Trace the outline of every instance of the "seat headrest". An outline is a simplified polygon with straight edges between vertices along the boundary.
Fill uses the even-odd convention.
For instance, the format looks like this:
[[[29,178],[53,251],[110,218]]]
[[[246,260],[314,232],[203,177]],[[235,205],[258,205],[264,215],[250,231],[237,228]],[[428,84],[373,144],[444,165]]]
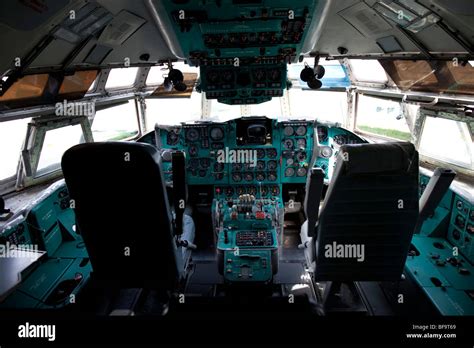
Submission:
[[[64,153],[62,160],[63,165],[66,164],[73,166],[77,163],[83,165],[87,163],[94,163],[95,166],[106,167],[110,165],[115,166],[122,166],[129,167],[129,164],[137,163],[139,161],[161,163],[160,155],[156,148],[147,144],[131,142],[122,142],[119,141],[115,142],[86,143],[77,145],[71,148]]]
[[[343,162],[345,175],[392,172],[391,173],[399,172],[399,173],[411,171],[417,169],[411,164],[417,161],[417,152],[413,144],[406,142],[390,142],[392,143],[370,144],[361,144],[343,145],[339,152],[338,160]]]

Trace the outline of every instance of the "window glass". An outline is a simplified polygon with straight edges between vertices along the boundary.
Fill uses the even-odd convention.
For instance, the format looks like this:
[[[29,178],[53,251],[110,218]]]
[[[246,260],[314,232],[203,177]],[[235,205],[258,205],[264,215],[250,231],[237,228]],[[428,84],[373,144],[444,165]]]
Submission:
[[[187,122],[200,119],[201,117],[201,94],[199,93],[193,92],[190,98],[168,98],[146,99],[146,116],[147,128],[149,129],[153,128],[155,124],[166,125],[178,125],[182,122]]]
[[[64,152],[73,146],[83,141],[83,133],[80,125],[75,125],[55,129],[47,131],[45,137],[40,156],[39,163],[37,169],[37,176],[49,173],[60,168],[61,159]]]
[[[371,82],[386,83],[388,82],[387,75],[385,71],[381,65],[377,60],[363,60],[351,59],[350,63],[353,74],[356,81],[365,82]]]
[[[25,119],[3,122],[0,123],[0,146],[2,150],[0,157],[0,181],[16,175],[18,164],[23,143],[26,136],[27,126],[31,119],[30,117]]]
[[[291,113],[290,118],[296,119],[300,118],[315,119],[322,121],[337,122],[342,124],[347,112],[347,96],[345,92],[316,91],[310,90],[303,90],[298,88],[294,88],[289,90],[290,109]]]
[[[135,82],[138,70],[138,67],[131,67],[127,68],[119,68],[111,69],[108,76],[106,84],[106,89],[121,88],[128,87],[132,87]]]
[[[404,141],[410,141],[411,135],[408,125],[402,111],[401,104],[398,102],[372,97],[360,95],[358,105],[356,127],[359,130],[376,135]]]
[[[130,100],[123,104],[112,107],[103,110],[97,111],[91,128],[92,128],[93,137],[95,142],[113,140],[124,140],[135,136],[139,134],[138,123],[135,104],[135,100]]]
[[[466,123],[447,119],[439,118],[427,117],[424,124],[421,138],[419,150],[421,154],[431,158],[463,167],[473,169],[473,163],[471,162],[472,142],[467,125]]]

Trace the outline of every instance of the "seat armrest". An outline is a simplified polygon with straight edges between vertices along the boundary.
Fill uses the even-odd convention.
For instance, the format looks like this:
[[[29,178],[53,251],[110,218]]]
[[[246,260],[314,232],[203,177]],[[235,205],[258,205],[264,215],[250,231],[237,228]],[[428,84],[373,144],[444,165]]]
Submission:
[[[317,221],[319,217],[319,208],[323,190],[325,173],[321,168],[312,168],[309,173],[307,178],[306,187],[306,192],[304,202],[304,207],[305,213],[307,217],[308,223],[308,236],[313,237],[315,236],[315,226]]]

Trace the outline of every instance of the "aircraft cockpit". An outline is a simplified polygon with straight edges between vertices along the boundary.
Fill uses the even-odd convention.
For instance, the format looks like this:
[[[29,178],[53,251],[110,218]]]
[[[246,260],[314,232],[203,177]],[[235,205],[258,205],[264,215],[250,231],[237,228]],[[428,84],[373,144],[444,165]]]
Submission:
[[[269,321],[295,319],[310,323],[328,316],[362,326],[367,318],[395,317],[401,321],[411,317],[456,321],[460,327],[474,315],[474,28],[474,6],[470,1],[418,0],[276,0],[191,0],[95,1],[10,0],[0,3],[0,149],[0,320],[26,315],[57,318],[119,318],[115,325],[132,324],[130,317],[151,318],[166,326],[181,320],[217,320],[228,326],[228,319]],[[409,340],[408,334],[422,332],[421,323],[399,324],[395,339]],[[446,322],[431,333],[448,335],[458,331]]]

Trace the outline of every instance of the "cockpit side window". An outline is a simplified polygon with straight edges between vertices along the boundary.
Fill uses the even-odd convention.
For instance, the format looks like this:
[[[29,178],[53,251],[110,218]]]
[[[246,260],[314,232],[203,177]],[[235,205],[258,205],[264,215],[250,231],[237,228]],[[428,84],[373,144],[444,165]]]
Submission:
[[[127,88],[133,87],[135,83],[138,71],[138,67],[130,67],[128,68],[116,68],[111,70],[107,79],[106,86],[105,88],[108,90],[112,89]]]
[[[2,182],[8,179],[13,178],[16,176],[19,160],[21,148],[24,141],[28,123],[30,122],[31,118],[26,118],[17,120],[2,122],[0,125],[0,146],[2,150],[1,153],[0,180]]]
[[[405,116],[404,111],[400,102],[374,97],[359,95],[357,110],[356,128],[358,132],[389,140],[411,141],[411,132]]]
[[[474,171],[474,160],[473,158],[474,152],[472,140],[466,123],[454,120],[437,117],[428,117],[425,119],[422,131],[419,148],[420,154],[430,159],[441,161]]]

